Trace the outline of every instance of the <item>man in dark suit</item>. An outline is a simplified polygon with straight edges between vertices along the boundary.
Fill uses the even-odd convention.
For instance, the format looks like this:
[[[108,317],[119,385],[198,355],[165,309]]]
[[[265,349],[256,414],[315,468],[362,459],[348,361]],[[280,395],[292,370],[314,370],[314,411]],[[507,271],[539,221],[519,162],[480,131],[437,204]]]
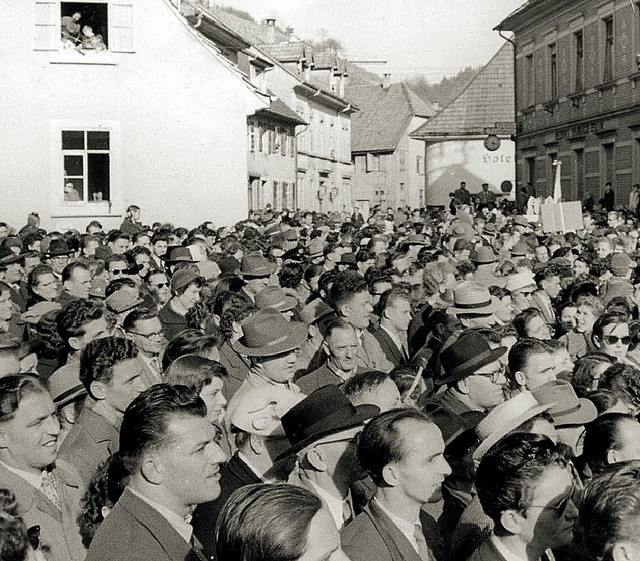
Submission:
[[[274,386],[266,388],[256,388],[247,386],[234,395],[228,404],[225,421],[230,433],[234,436],[237,450],[226,465],[221,469],[220,494],[215,500],[199,505],[194,512],[192,523],[195,534],[202,544],[206,555],[211,557],[215,555],[216,542],[215,537],[216,522],[220,511],[234,491],[247,485],[280,480],[285,480],[292,466],[289,461],[274,463],[274,459],[289,446],[279,418],[303,398],[302,394],[294,394]]]
[[[206,406],[197,393],[183,386],[173,386],[158,384],[146,390],[135,399],[125,412],[120,435],[120,450],[125,464],[131,473],[131,479],[122,496],[96,533],[88,553],[87,561],[130,561],[152,559],[156,561],[203,561],[207,559],[198,540],[193,535],[193,529],[189,522],[194,505],[215,499],[220,493],[220,465],[227,459],[216,442],[216,431],[208,419]]]
[[[15,495],[18,507],[18,514],[24,521],[27,527],[39,526],[42,549],[47,552],[47,559],[51,561],[83,561],[86,552],[83,546],[76,521],[79,510],[79,503],[84,491],[80,477],[73,467],[57,458],[57,442],[60,431],[55,405],[47,391],[36,378],[30,375],[10,375],[0,379],[0,474],[0,488],[6,488]]]
[[[77,469],[86,485],[88,486],[98,466],[112,454],[118,450],[118,427],[127,406],[146,387],[141,377],[143,368],[138,358],[138,352],[134,343],[127,339],[116,337],[107,337],[90,342],[83,352],[80,364],[80,380],[88,393],[83,410],[61,446],[60,457],[72,464]]]
[[[377,306],[380,317],[380,326],[372,332],[387,358],[395,367],[407,363],[409,359],[408,352],[408,328],[412,319],[410,299],[405,290],[392,288],[382,294]]]
[[[548,560],[548,550],[568,546],[573,540],[573,529],[578,513],[574,500],[576,488],[570,462],[570,452],[568,447],[555,443],[546,436],[527,433],[515,433],[505,437],[493,446],[482,459],[476,473],[476,485],[479,499],[484,511],[494,522],[494,533],[470,556],[470,561],[503,561],[516,558],[528,561]]]
[[[340,386],[354,375],[358,369],[357,358],[359,343],[355,329],[347,322],[341,319],[334,319],[327,325],[325,337],[322,345],[328,361],[319,368],[297,380],[298,385],[304,394],[309,394],[323,386],[332,384]]]
[[[362,432],[358,445],[357,454],[360,464],[369,474],[377,487],[374,497],[360,515],[342,531],[342,547],[352,561],[423,561],[442,560],[444,551],[443,542],[435,530],[435,521],[422,511],[422,506],[430,502],[439,500],[442,481],[451,471],[444,457],[445,446],[439,428],[423,414],[413,409],[396,409],[382,414],[370,421]]]

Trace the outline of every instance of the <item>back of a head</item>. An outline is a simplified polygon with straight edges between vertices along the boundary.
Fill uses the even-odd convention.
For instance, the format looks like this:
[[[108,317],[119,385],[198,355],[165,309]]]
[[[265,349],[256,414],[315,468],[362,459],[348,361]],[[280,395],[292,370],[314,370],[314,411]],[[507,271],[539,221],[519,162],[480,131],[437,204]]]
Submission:
[[[501,523],[501,514],[507,510],[524,511],[529,505],[531,498],[531,490],[545,470],[550,467],[567,467],[570,457],[570,450],[564,445],[555,443],[546,436],[530,433],[513,433],[498,441],[483,457],[476,472],[476,486],[480,502],[485,513],[493,520],[497,532],[505,533]]]
[[[119,451],[127,471],[133,476],[139,473],[144,456],[151,450],[162,446],[166,441],[169,431],[169,424],[173,417],[186,416],[206,417],[207,412],[206,405],[196,392],[182,385],[157,384],[145,390],[134,399],[127,408],[124,414],[120,430]]]
[[[587,425],[584,436],[582,458],[589,467],[594,475],[598,474],[605,470],[609,464],[615,463],[615,452],[634,444],[625,442],[625,436],[622,428],[625,423],[638,423],[631,415],[615,412],[603,414]]]
[[[638,519],[640,515],[640,479],[637,475],[640,471],[640,461],[633,461],[609,467],[602,473],[594,477],[586,486],[582,494],[576,532],[579,544],[595,559],[623,559],[618,555],[613,556],[613,551],[622,544],[637,543],[638,529]]]
[[[163,381],[168,384],[173,385],[185,385],[199,394],[203,387],[211,383],[213,378],[225,379],[227,375],[227,371],[225,367],[218,362],[193,354],[187,354],[179,357],[173,361],[163,375]]]
[[[7,489],[0,488],[0,559],[3,561],[26,561],[31,558],[29,555],[29,540],[27,526],[18,514],[18,507],[15,495]]]
[[[236,561],[294,561],[304,556],[311,521],[322,507],[322,502],[317,496],[304,488],[283,483],[248,485],[235,491],[225,504],[219,516],[216,526],[216,547],[218,559],[232,559]]]

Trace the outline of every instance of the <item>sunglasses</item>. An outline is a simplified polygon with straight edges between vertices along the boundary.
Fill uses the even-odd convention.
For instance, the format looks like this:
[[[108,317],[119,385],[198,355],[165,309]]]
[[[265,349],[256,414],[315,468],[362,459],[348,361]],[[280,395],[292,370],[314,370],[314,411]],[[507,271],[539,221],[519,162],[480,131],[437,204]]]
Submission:
[[[526,297],[531,296],[536,292],[534,291],[522,291],[524,292],[520,292],[521,295]]]
[[[157,283],[159,284],[151,285],[159,289],[161,289],[170,285],[169,284],[168,282],[163,282],[161,283]]]
[[[616,344],[620,341],[623,345],[627,345],[631,342],[631,338],[630,336],[626,336],[620,337],[612,335],[608,335],[610,336],[603,336],[603,341],[610,345],[614,345]]]
[[[578,505],[580,500],[581,491],[578,487],[574,485],[570,493],[566,496],[558,503],[555,505],[531,505],[527,508],[533,508],[535,507],[553,510],[557,518],[562,518],[566,513],[569,503],[573,502],[574,505]]]
[[[125,274],[129,272],[129,270],[127,269],[114,269],[110,272],[114,275]]]

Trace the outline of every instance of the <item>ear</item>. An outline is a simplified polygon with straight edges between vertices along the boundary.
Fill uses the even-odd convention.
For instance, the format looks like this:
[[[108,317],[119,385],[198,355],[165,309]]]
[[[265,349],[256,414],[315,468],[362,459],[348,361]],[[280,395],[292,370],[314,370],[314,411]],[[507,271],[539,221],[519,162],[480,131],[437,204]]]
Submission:
[[[634,552],[637,552],[637,548],[630,543],[625,541],[623,542],[618,542],[614,545],[611,551],[611,558],[615,561],[633,561],[634,557]]]
[[[467,381],[465,377],[464,379],[457,381],[455,385],[456,389],[461,393],[467,395],[469,392],[469,386]]]
[[[320,472],[326,471],[327,467],[326,461],[321,452],[318,448],[314,447],[309,450],[306,455],[306,458],[310,465],[316,470]]]
[[[610,449],[607,453],[606,459],[608,464],[613,464],[617,463],[616,455],[616,450]]]
[[[263,454],[265,448],[264,441],[263,437],[258,435],[250,434],[249,439],[249,445],[254,453],[257,455]]]
[[[343,317],[348,317],[350,314],[350,307],[348,304],[344,304],[339,307],[339,315]]]
[[[602,344],[601,338],[595,335],[592,335],[592,340],[594,344],[598,349],[601,348],[601,342]]]
[[[526,385],[526,377],[521,371],[517,371],[514,376],[515,379],[518,384],[519,385],[525,387]]]
[[[80,350],[82,346],[78,337],[72,337],[68,339],[68,343],[71,348],[75,351],[79,351]]]
[[[308,328],[308,334],[310,338],[315,338],[319,336],[320,334],[319,329],[316,325],[312,324],[310,324]]]
[[[97,381],[93,381],[90,385],[90,392],[93,397],[97,400],[104,400],[107,395],[107,389],[106,385],[102,382]]]
[[[392,464],[388,464],[383,468],[382,473],[382,479],[387,485],[391,487],[395,487],[398,483],[398,476],[396,466]]]
[[[326,340],[323,340],[322,344],[322,348],[324,352],[328,357],[330,354],[329,346]]]
[[[520,533],[522,529],[521,525],[522,515],[514,510],[507,510],[502,512],[500,516],[500,520],[501,524],[505,530],[512,534],[516,535]]]
[[[164,476],[164,470],[162,464],[159,460],[158,455],[152,454],[143,458],[143,462],[141,468],[141,474],[144,479],[154,485],[159,485],[163,482]]]

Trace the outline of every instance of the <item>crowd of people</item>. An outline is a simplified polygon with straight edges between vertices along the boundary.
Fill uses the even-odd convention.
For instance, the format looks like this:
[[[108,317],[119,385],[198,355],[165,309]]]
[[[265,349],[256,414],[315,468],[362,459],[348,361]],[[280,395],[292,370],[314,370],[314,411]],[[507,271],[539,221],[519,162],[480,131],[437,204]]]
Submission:
[[[138,206],[129,207],[120,228],[106,232],[96,220],[83,231],[44,231],[35,212],[23,227],[0,223],[0,561],[204,560],[235,561],[507,561],[640,560],[640,281],[637,257],[640,227],[634,211],[585,211],[581,231],[545,234],[541,225],[489,202],[457,201],[446,210],[375,209],[371,216],[264,210],[229,228],[207,222],[191,230],[170,224],[143,224]]]

